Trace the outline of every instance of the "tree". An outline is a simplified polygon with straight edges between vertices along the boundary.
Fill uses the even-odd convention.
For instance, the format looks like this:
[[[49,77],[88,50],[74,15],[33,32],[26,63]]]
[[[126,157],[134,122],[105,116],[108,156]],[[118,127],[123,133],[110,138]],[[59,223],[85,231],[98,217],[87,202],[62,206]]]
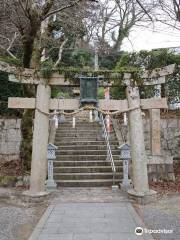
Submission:
[[[70,57],[74,54],[74,50],[77,54],[78,49],[82,47],[83,39],[86,33],[85,28],[85,26],[83,20],[88,17],[90,4],[87,2],[85,2],[80,5],[82,6],[78,6],[71,8],[69,8],[65,10],[60,14],[55,17],[54,21],[49,22],[49,25],[51,29],[52,34],[49,33],[44,39],[46,42],[46,53],[49,58],[53,57],[52,58],[54,62],[55,61],[54,67],[56,67],[61,63],[62,65],[63,51],[65,49],[72,54],[69,54],[69,56],[70,63],[68,64],[72,64],[71,63]]]
[[[41,36],[46,30],[50,31],[48,22],[53,18],[54,14],[58,14],[65,10],[69,8],[77,5],[85,1],[81,0],[68,1],[60,0],[62,1],[54,0],[41,0],[37,1],[33,0],[2,0],[1,6],[3,6],[1,9],[3,16],[6,16],[1,22],[2,25],[6,25],[8,20],[9,31],[10,33],[10,29],[15,29],[20,34],[23,48],[23,66],[27,68],[32,67],[38,67],[40,60],[42,50],[41,45]],[[41,30],[44,29],[44,31]]]
[[[94,41],[97,46],[98,44],[99,51],[102,51],[103,53],[112,52],[116,52],[121,50],[122,43],[125,38],[128,38],[130,32],[134,26],[138,25],[145,24],[147,17],[142,9],[135,0],[104,0],[106,1],[101,0],[97,6],[97,8],[93,11],[92,18],[87,18],[87,31],[91,34],[88,37],[88,41]],[[148,8],[147,12],[151,12],[151,8]]]
[[[52,26],[54,16],[62,13],[66,9],[76,6],[79,6],[86,1],[84,0],[65,0],[6,0],[1,0],[0,5],[0,27],[1,31],[0,36],[0,41],[1,49],[3,49],[3,55],[11,55],[11,57],[16,58],[15,52],[13,52],[11,50],[16,39],[18,42],[18,46],[15,50],[19,49],[22,55],[22,66],[26,68],[39,68],[41,63],[41,57],[46,45],[45,39],[53,34],[54,29]],[[34,111],[30,110],[26,110],[23,114],[21,126],[22,137],[21,148],[21,156],[24,162],[31,162],[31,152],[32,130],[33,119]],[[31,86],[26,85],[22,87],[24,96],[29,97],[34,97],[35,92],[35,88]],[[94,0],[90,0],[93,2]]]

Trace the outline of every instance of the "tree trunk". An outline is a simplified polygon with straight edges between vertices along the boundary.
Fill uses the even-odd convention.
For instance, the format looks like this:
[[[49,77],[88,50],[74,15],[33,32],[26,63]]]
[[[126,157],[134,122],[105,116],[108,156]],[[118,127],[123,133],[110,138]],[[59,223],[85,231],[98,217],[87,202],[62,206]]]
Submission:
[[[20,149],[20,153],[22,164],[23,170],[22,168],[22,172],[29,171],[31,166],[32,146],[33,126],[34,110],[25,110],[22,119],[21,123],[21,127],[22,139]],[[39,35],[37,40],[37,37],[36,39],[37,33],[37,29],[35,29],[34,28],[32,36],[28,35],[24,36],[23,45],[24,54],[23,59],[23,66],[27,68],[38,68],[40,64],[40,57],[41,55],[39,49],[36,44],[39,43]],[[29,85],[23,84],[24,97],[35,97],[35,86]]]
[[[36,39],[35,37],[34,41],[32,55],[30,64],[31,68],[38,69],[40,67],[41,59],[42,50],[41,41],[41,34],[40,30],[39,30],[36,35]]]
[[[23,38],[23,53],[24,51],[23,58],[23,67],[28,68],[30,68],[30,66],[33,50],[34,40],[35,39],[30,36],[27,36],[27,38],[26,36],[24,40]]]
[[[125,28],[121,29],[121,27],[118,32],[118,36],[116,40],[115,39],[115,43],[113,47],[113,51],[116,52],[120,51],[121,49],[122,44],[124,39],[127,37],[128,37],[129,33],[129,29]]]

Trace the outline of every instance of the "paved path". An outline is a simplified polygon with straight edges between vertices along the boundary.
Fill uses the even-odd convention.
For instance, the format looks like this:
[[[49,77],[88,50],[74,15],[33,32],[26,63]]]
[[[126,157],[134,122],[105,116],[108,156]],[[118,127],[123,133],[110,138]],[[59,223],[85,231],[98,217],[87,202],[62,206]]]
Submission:
[[[129,240],[152,239],[152,237],[148,235],[140,236],[136,236],[135,232],[135,228],[140,226],[144,227],[143,223],[135,211],[132,206],[120,192],[112,194],[110,189],[76,189],[61,190],[48,208],[38,224],[29,240]],[[69,197],[74,194],[76,197],[75,201]],[[118,200],[118,195],[119,197],[119,203]]]

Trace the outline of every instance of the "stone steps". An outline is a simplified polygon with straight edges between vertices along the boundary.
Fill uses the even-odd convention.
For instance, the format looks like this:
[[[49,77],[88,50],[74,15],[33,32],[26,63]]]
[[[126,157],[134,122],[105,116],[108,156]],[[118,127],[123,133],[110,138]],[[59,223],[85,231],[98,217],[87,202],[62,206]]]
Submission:
[[[109,187],[113,185],[113,183],[114,183],[118,185],[121,181],[122,183],[122,180],[116,179],[114,181],[111,179],[87,179],[89,180],[82,179],[84,180],[80,179],[82,180],[56,180],[56,182],[59,188],[60,187]]]
[[[105,145],[88,145],[90,146],[82,145],[68,145],[70,146],[64,145],[64,146],[62,145],[57,146],[60,148],[58,149],[62,149],[59,151],[63,150],[61,151],[77,150],[88,150],[86,149],[91,150],[106,150],[107,148],[107,146]],[[111,149],[113,150],[117,150],[118,148],[118,146],[116,145],[111,145]]]
[[[78,173],[74,173],[70,172],[72,173],[54,173],[54,176],[56,180],[82,180],[86,179],[84,180],[95,179],[113,179],[113,173],[111,172],[92,172]],[[115,179],[119,179],[122,178],[122,174],[120,173],[116,173],[115,178]]]
[[[100,135],[98,136],[92,136],[87,138],[86,136],[78,137],[73,136],[75,137],[70,136],[72,137],[67,136],[65,137],[59,136],[55,138],[55,142],[63,142],[65,141],[71,143],[71,141],[88,141],[86,140],[91,141],[102,141],[105,139]],[[117,141],[116,137],[115,136],[111,137],[111,135],[109,139],[111,141]]]
[[[59,124],[56,134],[55,140],[55,144],[58,148],[56,152],[56,159],[54,162],[54,178],[58,186],[63,187],[94,187],[111,186],[113,183],[113,175],[112,171],[111,162],[106,160],[107,158],[106,144],[105,140],[102,135],[102,126],[98,123],[91,123],[82,121],[80,122],[76,122],[76,128],[72,128],[72,122]],[[110,143],[112,146],[112,151],[116,167],[116,178],[115,182],[119,184],[122,178],[122,174],[123,170],[122,161],[120,158],[120,152],[118,148],[119,143],[114,132],[110,134]]]
[[[99,133],[93,133],[95,132],[90,133],[92,132],[86,133],[73,133],[69,131],[69,132],[61,134],[61,133],[56,134],[56,139],[60,138],[69,137],[76,138],[80,138],[82,137],[87,139],[95,137],[96,138],[100,137],[99,136]],[[114,138],[115,138],[115,134],[113,134],[109,136],[111,138],[109,139]],[[103,138],[102,136],[102,132],[100,136],[102,138]]]
[[[98,160],[91,161],[93,160],[89,161],[84,161],[86,160],[82,161],[83,160],[76,161],[72,161],[66,160],[68,161],[54,161],[54,165],[55,169],[57,167],[73,167],[71,168],[78,167],[83,167],[85,166],[87,168],[92,167],[96,167],[96,168],[100,166],[101,167],[106,167],[111,166],[111,162],[103,160],[97,161]],[[116,160],[114,161],[116,166],[119,167],[117,166],[122,166],[123,162],[122,160]]]
[[[98,166],[94,165],[94,166],[91,165],[87,167],[86,165],[80,165],[82,166],[77,166],[71,167],[73,166],[66,167],[68,166],[58,167],[54,167],[54,174],[59,173],[85,173],[83,174],[88,173],[112,173],[112,170],[111,165],[107,166]],[[117,173],[122,171],[122,167],[124,166],[116,166],[116,171]]]
[[[75,133],[79,132],[81,133],[94,132],[96,133],[98,131],[102,132],[102,127],[95,128],[93,127],[87,128],[89,127],[80,127],[82,128],[78,127],[80,128],[71,128],[63,129],[65,128],[60,129],[58,128],[56,132],[58,134],[70,132]]]
[[[77,145],[82,146],[86,145],[84,146],[99,145],[97,146],[102,145],[106,145],[106,144],[105,140],[99,141],[69,141],[71,142],[67,141],[69,142],[65,141],[57,141],[56,139],[56,146],[57,144],[60,150],[61,145],[62,146],[72,145],[75,146]],[[111,146],[114,145],[115,145],[119,146],[119,142],[117,141],[109,141]]]
[[[83,156],[81,155],[97,155],[95,156],[102,155],[106,155],[107,151],[105,150],[57,150],[56,152],[56,156],[63,155],[63,156],[67,155],[71,155],[75,156],[79,155]],[[120,156],[120,152],[119,149],[117,150],[112,150],[112,154],[114,155],[118,155],[119,154]]]
[[[99,160],[106,161],[107,155],[96,155],[98,156],[94,155],[61,155],[61,154],[57,156],[56,160],[61,161],[94,161]],[[120,160],[120,156],[118,155],[113,155],[113,159],[116,160]]]
[[[95,128],[95,129],[97,128],[102,129],[101,127],[103,126],[100,124],[92,123],[78,122],[78,125],[76,122],[75,127],[73,127],[72,122],[67,123],[69,124],[59,124],[57,131],[58,129],[58,131],[64,129],[62,130],[66,130],[68,128],[76,129],[80,128],[84,128],[82,129],[85,130],[87,129],[83,127],[87,127],[88,129],[92,128],[91,129]]]

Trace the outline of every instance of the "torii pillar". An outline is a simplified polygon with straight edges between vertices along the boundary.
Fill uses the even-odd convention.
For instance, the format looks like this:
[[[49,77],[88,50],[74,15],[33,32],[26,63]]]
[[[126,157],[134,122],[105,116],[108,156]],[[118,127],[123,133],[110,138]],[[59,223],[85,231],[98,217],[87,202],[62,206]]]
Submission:
[[[47,169],[47,148],[49,132],[49,108],[51,93],[51,89],[49,85],[41,84],[40,83],[37,87],[36,101],[35,108],[35,115],[34,124],[33,139],[31,170],[30,189],[24,193],[25,195],[34,196],[42,196],[47,194],[47,192],[45,192],[45,184]]]
[[[129,195],[129,197],[134,199],[138,202],[141,203],[145,203],[149,202],[153,200],[155,195],[155,192],[149,189],[148,179],[147,164],[147,158],[145,148],[143,125],[143,123],[142,114],[140,106],[140,100],[139,91],[138,87],[127,86],[126,93],[128,101],[128,104],[129,108],[134,109],[129,112],[129,120],[130,134],[131,152],[132,160],[133,182],[134,188],[128,191]]]

